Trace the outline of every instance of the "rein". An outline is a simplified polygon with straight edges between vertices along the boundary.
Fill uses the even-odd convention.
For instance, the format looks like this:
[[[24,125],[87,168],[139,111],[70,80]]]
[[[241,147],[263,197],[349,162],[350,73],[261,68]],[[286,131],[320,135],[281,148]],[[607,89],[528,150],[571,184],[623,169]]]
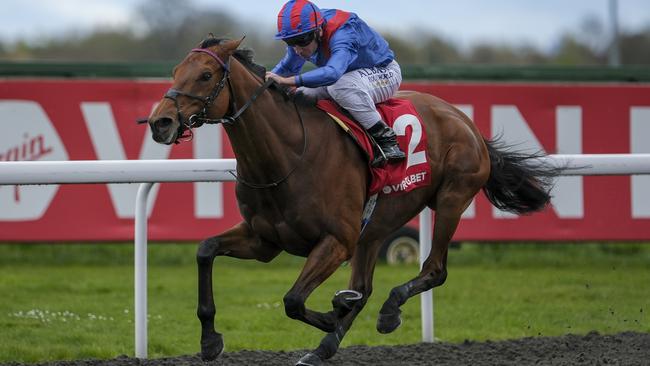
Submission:
[[[241,183],[250,188],[257,189],[262,189],[276,187],[280,184],[287,180],[297,169],[304,159],[305,154],[307,149],[307,133],[305,125],[301,115],[297,106],[294,101],[294,105],[297,114],[299,118],[303,132],[303,148],[299,160],[289,172],[283,177],[273,182],[269,183],[255,183],[249,182],[239,177],[231,171],[228,172],[235,178],[238,183]]]
[[[181,129],[185,129],[177,141],[182,138],[188,139],[180,141],[190,141],[193,137],[192,129],[199,127],[204,124],[213,124],[234,125],[239,118],[274,81],[272,79],[268,79],[257,88],[241,108],[237,109],[233,87],[230,78],[230,59],[227,64],[215,53],[209,49],[195,48],[190,52],[201,52],[209,55],[221,65],[224,71],[221,80],[217,83],[208,96],[204,97],[188,93],[172,88],[168,89],[164,97],[173,100],[176,107]],[[285,181],[293,174],[304,159],[307,148],[307,131],[301,114],[295,102],[294,106],[300,122],[303,132],[303,146],[299,161],[294,166],[285,176],[270,183],[255,183],[247,181],[231,171],[228,172],[235,178],[237,182],[254,189],[262,189],[276,187]],[[208,111],[217,97],[224,88],[227,83],[231,97],[229,111],[237,111],[232,115],[214,119],[207,117]],[[183,96],[203,102],[203,108],[199,113],[191,115],[185,122],[176,97]],[[185,131],[189,131],[189,135],[184,135]]]

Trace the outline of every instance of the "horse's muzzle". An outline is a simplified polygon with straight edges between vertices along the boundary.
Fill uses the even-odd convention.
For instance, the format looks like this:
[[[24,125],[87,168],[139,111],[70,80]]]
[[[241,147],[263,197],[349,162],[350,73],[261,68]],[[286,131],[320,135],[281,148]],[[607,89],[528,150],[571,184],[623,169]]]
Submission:
[[[155,142],[166,144],[170,144],[174,142],[177,134],[177,130],[174,126],[174,119],[167,117],[160,117],[150,123],[153,138]]]

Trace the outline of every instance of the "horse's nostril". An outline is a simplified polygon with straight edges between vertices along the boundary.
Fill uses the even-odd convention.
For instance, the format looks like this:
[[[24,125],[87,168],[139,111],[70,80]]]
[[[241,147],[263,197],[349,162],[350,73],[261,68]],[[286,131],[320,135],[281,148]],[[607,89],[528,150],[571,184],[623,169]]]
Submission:
[[[155,126],[159,129],[166,129],[170,127],[172,123],[173,122],[171,118],[165,117],[163,117],[158,119],[152,124]]]
[[[153,138],[156,142],[169,144],[174,139],[175,133],[173,127],[174,119],[169,117],[160,117],[155,119],[154,119],[150,126],[151,128]]]

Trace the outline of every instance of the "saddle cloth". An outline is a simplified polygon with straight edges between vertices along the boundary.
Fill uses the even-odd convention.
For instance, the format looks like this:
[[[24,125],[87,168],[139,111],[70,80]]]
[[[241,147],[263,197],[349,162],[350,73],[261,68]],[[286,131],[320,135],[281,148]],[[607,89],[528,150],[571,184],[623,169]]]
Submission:
[[[427,160],[426,148],[427,144],[426,134],[419,115],[412,103],[408,100],[393,98],[377,105],[377,109],[385,122],[395,130],[399,146],[406,153],[407,158],[398,163],[375,168],[369,165],[374,160],[375,153],[372,143],[366,131],[359,124],[355,122],[333,101],[324,99],[318,101],[317,106],[324,111],[348,133],[361,149],[368,159],[368,166],[371,172],[371,180],[368,190],[369,195],[380,193],[393,195],[408,192],[419,187],[429,185],[431,180],[430,174],[431,170]]]

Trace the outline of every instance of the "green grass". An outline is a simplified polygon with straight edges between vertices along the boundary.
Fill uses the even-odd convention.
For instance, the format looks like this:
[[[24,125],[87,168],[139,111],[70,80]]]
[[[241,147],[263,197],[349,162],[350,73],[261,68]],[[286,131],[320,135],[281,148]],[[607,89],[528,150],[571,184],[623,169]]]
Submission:
[[[463,244],[462,248],[450,252],[448,282],[434,291],[435,311],[435,337],[443,341],[492,340],[542,335],[581,334],[594,330],[604,333],[627,331],[650,332],[650,245],[634,244],[509,244]],[[0,245],[0,361],[34,362],[59,359],[112,358],[121,354],[134,355],[133,296],[133,246],[128,244],[104,244],[100,245]],[[283,254],[270,264],[222,258],[216,260],[214,275],[218,330],[224,334],[227,352],[245,349],[286,350],[316,347],[322,336],[320,331],[285,317],[281,299],[297,276],[304,259]],[[196,269],[194,263],[195,245],[151,244],[149,248],[149,358],[198,353],[200,328],[196,315]],[[403,325],[391,335],[379,335],[375,329],[376,314],[391,288],[417,274],[417,266],[388,266],[381,264],[376,270],[374,294],[344,340],[343,346],[417,343],[421,340],[420,301],[415,297],[402,307]],[[313,294],[307,305],[327,312],[333,292],[346,287],[351,268],[344,266]]]

